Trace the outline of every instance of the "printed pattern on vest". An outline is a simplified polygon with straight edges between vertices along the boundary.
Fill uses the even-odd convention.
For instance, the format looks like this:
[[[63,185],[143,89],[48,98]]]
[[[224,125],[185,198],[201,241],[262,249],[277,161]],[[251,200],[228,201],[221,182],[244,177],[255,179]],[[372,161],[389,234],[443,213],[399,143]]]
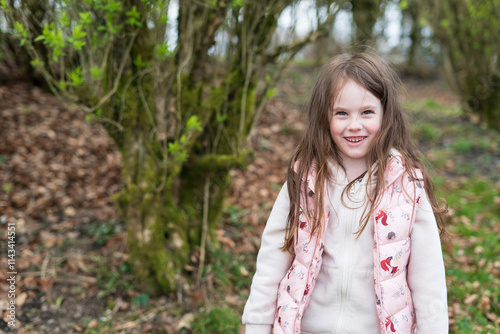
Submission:
[[[374,222],[374,279],[377,304],[377,311],[379,316],[381,333],[415,333],[415,318],[410,290],[407,283],[407,269],[411,248],[411,232],[415,218],[416,209],[421,196],[422,182],[412,179],[406,172],[400,157],[393,157],[389,163],[386,173],[386,191],[375,213]],[[417,178],[422,178],[420,171],[415,171]]]

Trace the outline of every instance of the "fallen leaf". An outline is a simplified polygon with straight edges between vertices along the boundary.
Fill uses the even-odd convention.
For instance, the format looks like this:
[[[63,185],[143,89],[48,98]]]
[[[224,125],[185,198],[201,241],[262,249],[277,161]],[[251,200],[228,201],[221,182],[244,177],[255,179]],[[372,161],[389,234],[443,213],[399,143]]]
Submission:
[[[497,314],[493,313],[486,313],[486,317],[490,320],[495,323],[500,324],[500,318]]]
[[[183,315],[179,321],[176,326],[176,329],[179,333],[182,329],[186,329],[190,330],[192,325],[192,323],[194,320],[194,314],[192,313],[187,313]]]
[[[238,296],[228,295],[225,297],[225,301],[228,305],[235,306],[235,307],[239,305],[239,298]]]
[[[470,305],[474,303],[478,298],[478,295],[474,294],[473,295],[469,295],[464,301],[464,302],[466,305]]]
[[[28,296],[26,292],[24,292],[20,294],[16,299],[16,306],[17,306],[21,307],[25,302],[27,298],[27,296]]]
[[[95,319],[91,319],[88,324],[87,327],[87,328],[94,329],[98,326],[98,321]]]
[[[485,296],[481,296],[480,301],[480,309],[484,311],[489,311],[490,307],[490,301],[489,297]]]

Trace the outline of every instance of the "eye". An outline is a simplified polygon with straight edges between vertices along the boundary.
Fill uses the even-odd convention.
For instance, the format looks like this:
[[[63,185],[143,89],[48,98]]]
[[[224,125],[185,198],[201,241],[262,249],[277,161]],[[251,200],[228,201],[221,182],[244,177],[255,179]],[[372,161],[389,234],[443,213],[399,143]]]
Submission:
[[[363,111],[363,114],[368,115],[368,114],[372,114],[376,113],[372,110],[367,110]]]
[[[344,111],[336,111],[334,114],[337,116],[344,116],[348,114]]]

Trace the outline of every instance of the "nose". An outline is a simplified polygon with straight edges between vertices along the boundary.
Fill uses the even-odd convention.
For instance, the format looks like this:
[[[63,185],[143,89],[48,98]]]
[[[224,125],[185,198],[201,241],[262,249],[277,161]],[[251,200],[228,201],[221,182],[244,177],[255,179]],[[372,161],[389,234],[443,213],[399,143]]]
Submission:
[[[361,130],[361,124],[359,120],[357,115],[351,117],[349,121],[348,128],[349,131],[357,131]]]

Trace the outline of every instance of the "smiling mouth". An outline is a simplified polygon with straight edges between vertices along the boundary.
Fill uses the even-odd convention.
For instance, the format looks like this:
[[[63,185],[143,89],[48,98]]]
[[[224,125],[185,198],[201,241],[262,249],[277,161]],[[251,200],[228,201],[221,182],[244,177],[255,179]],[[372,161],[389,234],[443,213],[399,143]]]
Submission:
[[[349,142],[353,143],[357,143],[360,142],[366,138],[367,137],[345,137],[345,139]]]

